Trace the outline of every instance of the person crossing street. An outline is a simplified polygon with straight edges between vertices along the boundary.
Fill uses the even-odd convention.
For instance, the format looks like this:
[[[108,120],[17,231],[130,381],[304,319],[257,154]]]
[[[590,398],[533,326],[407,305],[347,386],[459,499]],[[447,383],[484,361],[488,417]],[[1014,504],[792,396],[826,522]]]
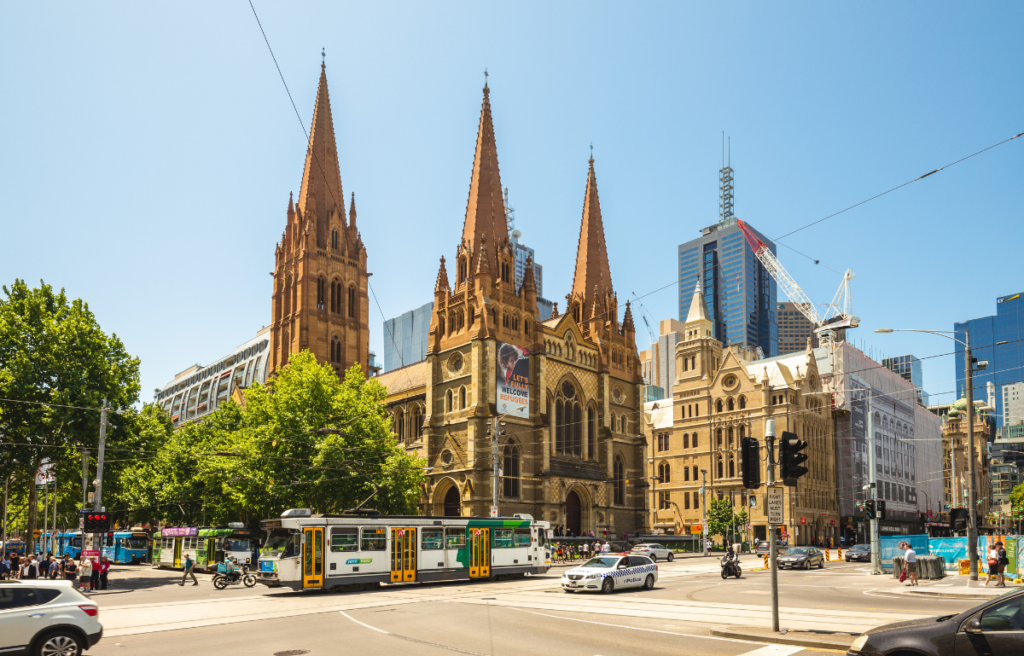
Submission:
[[[194,571],[195,561],[191,559],[190,554],[186,552],[184,562],[184,571],[181,582],[178,585],[184,586],[187,577],[191,576],[193,581],[193,585],[198,585],[198,581],[195,576]]]

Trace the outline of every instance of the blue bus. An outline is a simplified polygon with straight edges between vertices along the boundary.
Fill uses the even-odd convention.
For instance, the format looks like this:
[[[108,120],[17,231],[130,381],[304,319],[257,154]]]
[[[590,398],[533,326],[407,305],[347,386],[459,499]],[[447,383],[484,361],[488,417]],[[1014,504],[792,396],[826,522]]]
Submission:
[[[147,561],[149,542],[149,535],[145,530],[138,529],[134,530],[120,530],[107,533],[101,555],[107,557],[111,563],[123,563],[138,564]]]
[[[58,558],[62,557],[66,554],[70,554],[72,558],[77,560],[80,558],[82,549],[82,536],[81,531],[77,530],[60,532],[52,536],[48,534],[41,539],[39,545],[40,550],[44,553],[49,552],[54,554]]]
[[[26,545],[24,541],[17,539],[12,539],[3,544],[3,555],[11,552],[15,552],[22,556],[25,556]]]

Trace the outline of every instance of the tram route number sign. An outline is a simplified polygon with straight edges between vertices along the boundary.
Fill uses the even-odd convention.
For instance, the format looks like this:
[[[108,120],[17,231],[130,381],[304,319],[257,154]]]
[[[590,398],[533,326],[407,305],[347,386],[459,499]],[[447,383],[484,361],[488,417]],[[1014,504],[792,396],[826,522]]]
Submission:
[[[480,537],[481,535],[481,531],[478,529],[474,531],[474,536],[476,537]]]
[[[784,524],[784,495],[782,487],[768,487],[765,497],[765,504],[767,511],[769,525],[779,526]]]

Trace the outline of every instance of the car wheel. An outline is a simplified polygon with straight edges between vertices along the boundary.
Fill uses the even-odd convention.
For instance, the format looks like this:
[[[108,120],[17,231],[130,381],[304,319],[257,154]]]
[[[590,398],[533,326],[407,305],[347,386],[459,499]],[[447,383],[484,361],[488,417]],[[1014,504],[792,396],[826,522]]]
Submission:
[[[602,584],[601,589],[602,593],[607,594],[613,593],[614,587],[614,580],[610,577],[605,577]]]
[[[654,576],[650,574],[646,577],[643,588],[646,590],[652,590],[654,586]]]
[[[819,561],[819,566],[818,564],[819,569],[823,569],[824,567],[824,559],[823,559]]]
[[[64,630],[47,634],[38,642],[33,651],[34,656],[80,656],[82,649],[81,639],[75,634]]]
[[[674,558],[674,554],[673,553],[669,553],[667,557],[667,561],[669,562],[673,562]]]
[[[656,563],[657,562],[657,558],[656,554],[652,553],[650,555],[651,560]]]

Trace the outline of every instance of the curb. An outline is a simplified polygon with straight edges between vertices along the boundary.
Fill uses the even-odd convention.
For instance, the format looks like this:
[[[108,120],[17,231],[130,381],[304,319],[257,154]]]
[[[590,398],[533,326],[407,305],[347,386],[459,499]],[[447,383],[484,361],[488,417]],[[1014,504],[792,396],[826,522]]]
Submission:
[[[747,631],[741,628],[729,628],[722,630],[711,629],[710,634],[714,637],[733,638],[751,641],[803,647],[810,649],[821,649],[838,650],[844,652],[848,650],[855,636],[851,634],[836,633],[829,635],[842,636],[849,636],[849,641],[831,641],[822,639],[789,637],[782,635],[756,633]]]
[[[942,592],[925,590],[912,590],[901,593],[907,595],[913,595],[952,599],[977,600],[989,600],[994,599],[1005,594],[993,595],[963,594]]]

